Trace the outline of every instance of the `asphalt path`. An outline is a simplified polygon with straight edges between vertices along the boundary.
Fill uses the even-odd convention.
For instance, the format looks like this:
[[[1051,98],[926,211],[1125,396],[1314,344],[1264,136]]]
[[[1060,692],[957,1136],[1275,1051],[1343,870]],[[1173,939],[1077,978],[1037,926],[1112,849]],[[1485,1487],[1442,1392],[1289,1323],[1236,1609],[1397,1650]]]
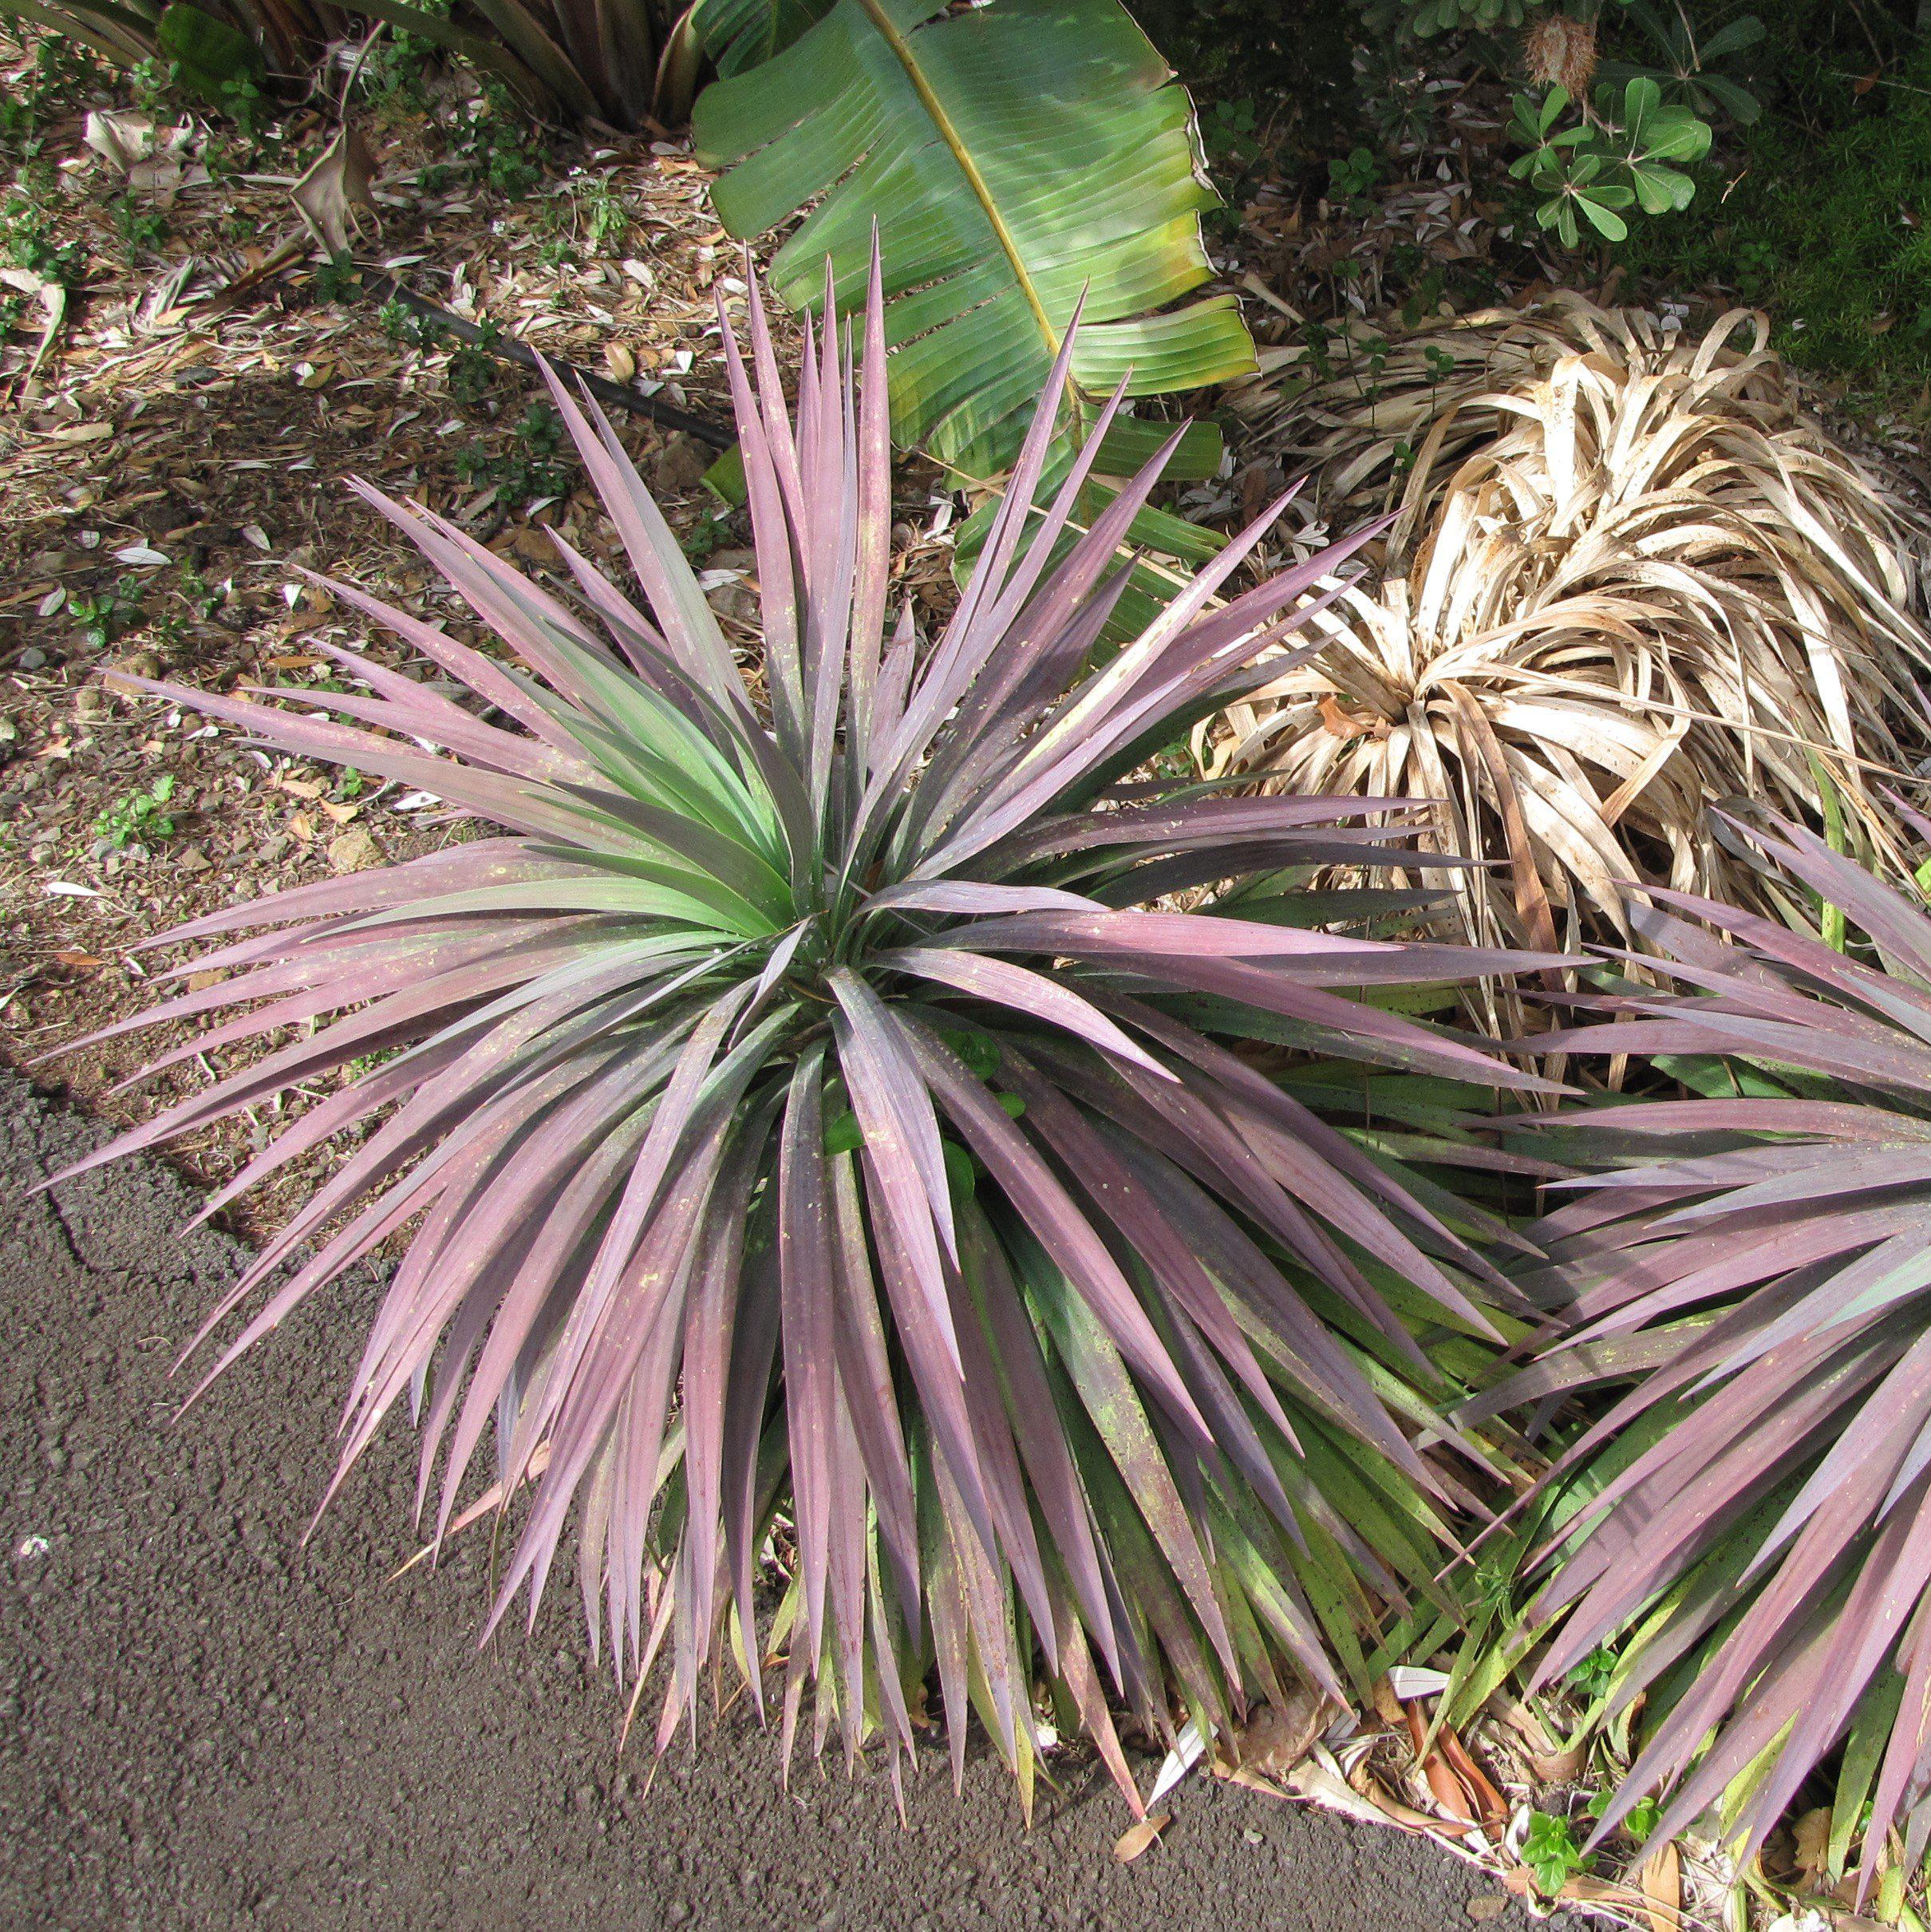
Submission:
[[[938,1749],[907,1787],[908,1825],[899,1824],[887,1780],[801,1759],[784,1786],[772,1737],[738,1711],[705,1721],[697,1749],[681,1741],[651,1778],[646,1746],[617,1749],[623,1701],[607,1669],[593,1667],[573,1590],[555,1590],[536,1629],[480,1646],[488,1551],[470,1538],[440,1566],[394,1574],[412,1550],[410,1442],[394,1427],[305,1546],[373,1282],[301,1314],[178,1423],[175,1353],[247,1258],[240,1243],[212,1229],[179,1236],[195,1197],[170,1169],[136,1160],[38,1195],[34,1183],[102,1137],[97,1125],[0,1074],[0,1927],[29,1929],[295,1927],[602,1932],[606,1929],[1093,1927],[1113,1931],[1434,1932],[1471,1925],[1468,1902],[1495,1885],[1424,1840],[1276,1803],[1198,1777],[1182,1788],[1163,1842],[1127,1866],[1111,1854],[1129,1819],[1104,1778],[1078,1773],[1023,1827],[1008,1777],[989,1749],[974,1749],[961,1797]],[[1526,1927],[1512,1902],[1496,1927]]]

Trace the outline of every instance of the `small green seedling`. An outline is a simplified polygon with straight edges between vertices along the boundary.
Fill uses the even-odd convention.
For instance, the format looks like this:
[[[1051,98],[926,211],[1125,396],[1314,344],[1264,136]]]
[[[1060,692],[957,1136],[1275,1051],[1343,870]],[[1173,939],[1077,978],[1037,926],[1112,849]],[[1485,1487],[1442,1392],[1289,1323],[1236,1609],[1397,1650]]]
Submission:
[[[176,784],[172,775],[164,773],[156,778],[146,792],[129,794],[101,812],[93,827],[97,837],[105,839],[116,850],[168,839],[176,831],[175,821],[167,811]]]
[[[138,587],[132,579],[123,578],[109,589],[91,596],[73,596],[68,601],[68,610],[80,628],[83,639],[92,650],[101,650],[142,619],[144,610]]]
[[[1568,1819],[1538,1811],[1531,1813],[1521,1851],[1523,1863],[1531,1872],[1538,1891],[1548,1899],[1557,1898],[1570,1877],[1587,1869],[1592,1861],[1578,1850]]]

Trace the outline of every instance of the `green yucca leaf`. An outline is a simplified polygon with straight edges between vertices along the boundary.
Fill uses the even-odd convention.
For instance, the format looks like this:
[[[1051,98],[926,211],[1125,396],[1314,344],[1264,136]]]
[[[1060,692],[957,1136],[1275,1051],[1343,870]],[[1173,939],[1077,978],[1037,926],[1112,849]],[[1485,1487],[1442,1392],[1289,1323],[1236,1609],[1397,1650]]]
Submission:
[[[748,684],[674,539],[601,416],[551,386],[631,562],[642,602],[566,548],[582,603],[567,605],[438,516],[371,494],[512,659],[338,587],[478,701],[465,706],[352,651],[337,654],[361,684],[321,719],[252,697],[151,687],[286,750],[427,790],[498,832],[423,859],[230,907],[166,937],[220,942],[172,976],[218,967],[228,977],[109,1030],[226,1013],[182,1054],[294,1035],[120,1140],[101,1160],[205,1124],[386,1047],[405,1049],[315,1104],[214,1197],[216,1206],[350,1128],[337,1164],[210,1318],[219,1371],[393,1231],[412,1230],[349,1390],[344,1472],[405,1394],[421,1418],[421,1503],[437,1539],[492,1507],[515,1529],[495,1615],[543,1590],[572,1520],[590,1630],[626,1673],[670,1657],[663,1740],[726,1645],[763,1701],[765,1657],[783,1648],[787,1745],[808,1688],[854,1752],[875,1732],[910,1755],[913,1681],[936,1667],[956,1754],[976,1706],[1026,1788],[1038,1751],[1029,1690],[1039,1665],[1131,1795],[1107,1697],[1165,1732],[1183,1709],[1215,1725],[1286,1669],[1341,1695],[1390,1617],[1435,1595],[1443,1512],[1463,1495],[1439,1448],[1444,1382],[1418,1341],[1494,1337],[1510,1294],[1491,1263],[1350,1128],[1363,1107],[1335,1069],[1383,1061],[1435,1075],[1408,1151],[1427,1162],[1462,1160],[1446,1097],[1543,1083],[1356,993],[1549,962],[1383,942],[1293,919],[1240,916],[1318,865],[1408,863],[1408,808],[1206,792],[1127,776],[1179,718],[1277,673],[1266,654],[1354,541],[1223,604],[1214,595],[1270,523],[1264,516],[1120,654],[1086,664],[1111,600],[1116,531],[1058,543],[1084,478],[1076,468],[1032,515],[1073,350],[1070,338],[960,606],[932,640],[889,614],[890,489],[883,298],[875,264],[861,359],[808,329],[792,415],[754,289],[748,370],[726,330],[763,613],[762,682]],[[1274,1025],[1322,1050],[1325,1073],[1304,1102],[1226,1043]],[[768,1542],[781,1529],[791,1587],[763,1630],[754,1590]],[[1246,879],[1250,899],[1185,914],[1145,903]],[[493,1433],[497,1480],[477,1498],[476,1454]],[[1380,1115],[1403,1120],[1400,1081],[1376,1083]]]

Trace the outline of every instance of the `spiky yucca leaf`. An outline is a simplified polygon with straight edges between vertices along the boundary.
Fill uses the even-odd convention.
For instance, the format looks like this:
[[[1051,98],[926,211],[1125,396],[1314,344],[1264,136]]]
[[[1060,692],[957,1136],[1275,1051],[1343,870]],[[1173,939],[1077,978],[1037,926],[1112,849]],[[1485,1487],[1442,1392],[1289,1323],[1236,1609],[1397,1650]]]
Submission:
[[[1830,1751],[1850,1739],[1832,1842],[1840,1860],[1870,1797],[1860,1885],[1867,1886],[1894,1823],[1914,1862],[1931,1832],[1931,917],[1799,828],[1764,844],[1791,878],[1842,909],[1874,949],[1868,964],[1761,917],[1665,891],[1638,921],[1678,988],[1613,997],[1608,1023],[1578,1027],[1550,1043],[1572,1053],[1734,1057],[1735,1096],[1615,1105],[1565,1123],[1570,1144],[1603,1164],[1578,1195],[1533,1228],[1550,1260],[1524,1285],[1564,1312],[1562,1344],[1465,1414],[1631,1384],[1558,1457],[1543,1491],[1567,1519],[1539,1561],[1546,1577],[1532,1617],[1554,1634],[1537,1671],[1548,1682],[1609,1641],[1620,1657],[1607,1716],[1625,1718],[1641,1697],[1645,1740],[1601,1828],[1605,1831],[1659,1779],[1670,1786],[1664,1837],[1723,1797],[1748,1856]]]
[[[1369,357],[1352,342],[1327,381],[1281,387],[1305,361],[1273,369],[1253,401],[1289,470],[1315,467],[1325,514],[1346,518],[1394,508],[1383,583],[1349,590],[1317,620],[1325,648],[1231,710],[1214,739],[1212,769],[1272,772],[1287,790],[1439,797],[1442,848],[1499,862],[1456,880],[1468,932],[1486,944],[1513,934],[1542,945],[1585,934],[1626,942],[1629,884],[1648,879],[1775,911],[1776,887],[1710,827],[1708,803],[1744,797],[1820,827],[1841,812],[1859,847],[1893,878],[1909,875],[1882,779],[1915,768],[1926,747],[1916,681],[1931,659],[1931,642],[1913,615],[1915,569],[1901,520],[1870,473],[1809,419],[1757,316],[1726,315],[1702,339],[1566,294],[1527,312],[1496,311],[1427,326]]]
[[[159,1064],[297,1026],[299,1037],[125,1136],[98,1160],[199,1126],[384,1048],[404,1049],[297,1120],[215,1201],[360,1123],[338,1167],[210,1318],[210,1333],[319,1239],[220,1353],[216,1373],[391,1232],[415,1225],[349,1392],[345,1473],[406,1391],[422,1410],[421,1495],[439,1540],[458,1519],[477,1448],[496,1430],[498,1503],[520,1524],[494,1616],[545,1585],[571,1515],[592,1636],[606,1626],[621,1670],[673,1653],[664,1737],[721,1641],[734,1644],[755,1689],[768,1644],[788,1648],[787,1739],[808,1682],[854,1750],[875,1725],[909,1753],[915,1683],[935,1661],[957,1753],[969,1700],[1025,1777],[1030,1774],[1034,1657],[1130,1792],[1100,1672],[1159,1731],[1178,1703],[1211,1725],[1290,1663],[1338,1694],[1383,1602],[1431,1586],[1450,1475],[1412,1446],[1437,1385],[1418,1341],[1493,1333],[1482,1302],[1499,1278],[1400,1175],[1212,1037],[1251,1029],[1341,1057],[1520,1087],[1536,1083],[1376,1002],[1387,986],[1507,967],[1507,958],[1342,937],[1307,923],[1292,867],[1401,858],[1345,803],[1234,796],[1128,776],[1203,709],[1248,687],[1310,580],[1352,546],[1218,606],[1211,600],[1270,515],[1104,669],[1083,667],[1121,585],[1116,544],[1161,472],[1158,456],[1063,563],[1048,564],[1079,472],[1021,542],[1070,357],[1064,352],[1001,518],[954,616],[926,650],[905,617],[888,631],[889,460],[882,306],[875,275],[862,373],[808,329],[793,421],[754,294],[752,377],[729,347],[760,586],[768,728],[672,535],[601,417],[555,396],[627,551],[651,614],[566,546],[582,604],[571,609],[440,517],[371,495],[514,655],[511,666],[345,586],[334,587],[482,700],[494,721],[352,652],[338,654],[369,689],[329,701],[352,725],[172,685],[151,688],[289,750],[431,791],[506,834],[219,912],[168,938],[241,937],[192,964],[229,977],[145,1018],[239,1012]],[[773,1527],[792,1552],[790,1590],[763,1632],[752,1591]],[[1135,908],[1233,877],[1246,879],[1237,916]]]

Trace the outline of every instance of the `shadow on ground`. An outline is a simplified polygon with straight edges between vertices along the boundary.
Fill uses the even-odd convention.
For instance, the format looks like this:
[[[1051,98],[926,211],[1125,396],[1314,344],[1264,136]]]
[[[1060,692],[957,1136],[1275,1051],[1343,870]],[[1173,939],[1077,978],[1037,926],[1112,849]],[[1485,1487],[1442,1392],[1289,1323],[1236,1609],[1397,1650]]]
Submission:
[[[697,1756],[681,1744],[644,1794],[645,1752],[616,1753],[621,1703],[607,1673],[591,1668],[571,1592],[557,1590],[535,1631],[477,1651],[488,1553],[475,1539],[432,1574],[392,1574],[409,1554],[409,1445],[396,1429],[306,1550],[299,1537],[329,1470],[336,1413],[365,1311],[342,1305],[297,1319],[176,1427],[169,1361],[235,1270],[244,1250],[217,1232],[176,1239],[194,1198],[167,1169],[140,1161],[31,1197],[34,1182],[100,1138],[99,1128],[0,1075],[0,1198],[8,1233],[0,1284],[0,1927],[38,1928],[428,1927],[437,1932],[600,1932],[602,1928],[1103,1926],[1112,1932],[1290,1927],[1318,1932],[1431,1932],[1468,1923],[1467,1900],[1495,1887],[1428,1845],[1196,1780],[1181,1792],[1166,1843],[1129,1867],[1110,1856],[1127,1817],[1109,1787],[1085,1778],[1024,1830],[997,1760],[976,1753],[958,1802],[936,1751],[908,1793],[909,1829],[898,1825],[886,1783],[801,1765],[785,1792],[769,1739],[736,1716],[712,1727]],[[1514,1905],[1498,1927],[1527,1924]]]

